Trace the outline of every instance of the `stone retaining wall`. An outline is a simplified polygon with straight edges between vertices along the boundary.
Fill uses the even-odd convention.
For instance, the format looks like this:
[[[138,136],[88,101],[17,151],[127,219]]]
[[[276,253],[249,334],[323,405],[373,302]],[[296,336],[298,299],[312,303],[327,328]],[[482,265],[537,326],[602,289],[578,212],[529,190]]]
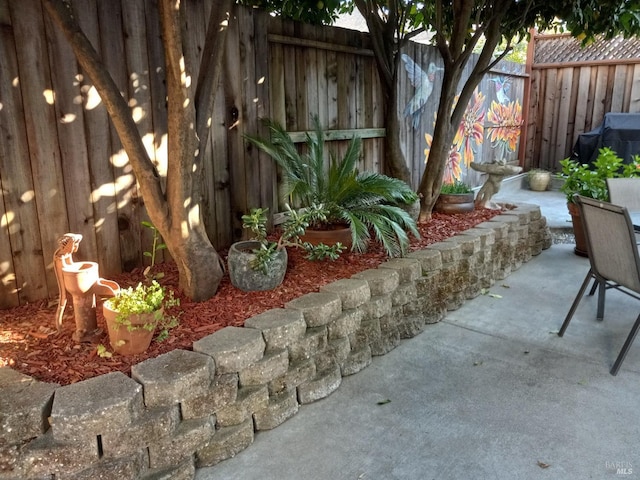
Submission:
[[[131,378],[118,371],[64,387],[40,382],[6,367],[0,369],[0,479],[52,480],[65,479],[192,479],[197,467],[210,466],[231,457],[252,444],[255,432],[275,428],[297,413],[301,406],[328,396],[339,387],[344,376],[355,374],[370,365],[372,357],[389,353],[402,339],[411,338],[464,303],[552,244],[546,221],[536,205],[520,204],[513,209],[459,235],[399,259],[391,259],[380,266],[337,281],[287,303],[283,309],[270,310],[246,320],[244,328],[228,327],[193,343],[193,351],[176,350],[133,366]]]

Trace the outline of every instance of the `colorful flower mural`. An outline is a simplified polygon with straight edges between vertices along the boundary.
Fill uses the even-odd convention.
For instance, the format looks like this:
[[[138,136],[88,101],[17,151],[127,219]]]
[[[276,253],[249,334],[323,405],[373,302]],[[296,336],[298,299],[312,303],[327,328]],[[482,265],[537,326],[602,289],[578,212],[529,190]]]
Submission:
[[[454,183],[455,179],[460,181],[463,173],[462,168],[463,161],[466,168],[474,161],[477,150],[475,147],[482,144],[484,139],[484,125],[485,113],[484,109],[485,95],[476,88],[472,99],[467,107],[457,131],[452,145],[449,152],[449,157],[445,166],[445,170],[443,178],[443,183]],[[427,162],[433,137],[429,134],[425,134],[425,139],[428,147],[424,150],[425,158],[425,163]],[[434,114],[434,126],[436,116]]]
[[[490,139],[493,148],[497,149],[498,159],[506,159],[509,153],[515,152],[517,147],[523,121],[522,116],[522,107],[517,100],[503,104],[493,101],[487,115],[487,119],[493,126],[488,127],[490,130]]]

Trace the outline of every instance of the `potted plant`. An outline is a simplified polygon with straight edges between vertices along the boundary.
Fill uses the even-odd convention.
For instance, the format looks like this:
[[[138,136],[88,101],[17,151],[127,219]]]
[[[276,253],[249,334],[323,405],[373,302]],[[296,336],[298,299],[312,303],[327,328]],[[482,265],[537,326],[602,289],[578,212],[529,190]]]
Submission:
[[[610,148],[606,147],[599,150],[599,154],[595,161],[592,165],[579,163],[576,159],[568,158],[560,161],[562,178],[564,182],[560,189],[566,196],[568,209],[572,219],[576,244],[575,253],[581,256],[587,256],[586,240],[583,230],[578,208],[573,201],[574,194],[605,201],[609,200],[606,178],[631,177],[640,176],[640,157],[636,155],[630,164],[624,164],[622,159]]]
[[[357,163],[361,149],[361,140],[358,136],[351,139],[343,158],[338,159],[332,151],[329,155],[330,161],[329,167],[325,166],[325,135],[316,116],[314,120],[315,132],[306,136],[306,153],[301,153],[281,125],[271,120],[264,120],[270,132],[270,139],[246,136],[249,141],[271,156],[282,170],[285,195],[291,199],[296,208],[308,207],[314,204],[322,205],[326,210],[326,221],[310,223],[306,234],[319,230],[324,232],[324,242],[329,233],[339,227],[348,227],[347,236],[350,240],[350,248],[354,251],[364,251],[371,237],[382,244],[389,256],[400,256],[407,252],[409,241],[407,231],[419,238],[415,220],[399,206],[413,203],[419,198],[404,181],[373,172],[358,172]]]
[[[451,214],[464,213],[474,211],[474,193],[471,187],[467,184],[457,179],[452,183],[444,183],[434,206],[434,211],[441,213]]]
[[[534,191],[546,191],[551,181],[551,172],[543,169],[535,168],[528,171],[527,174],[530,189]]]
[[[323,244],[314,245],[303,241],[302,237],[310,223],[326,221],[326,212],[324,208],[314,204],[301,211],[291,210],[287,204],[286,221],[282,224],[279,238],[275,241],[268,239],[266,226],[268,209],[258,208],[251,209],[250,213],[242,216],[243,227],[251,231],[253,237],[249,240],[234,243],[230,248],[227,260],[231,282],[235,287],[245,291],[254,291],[271,290],[281,284],[286,273],[288,259],[286,247],[296,247],[306,249],[308,259],[315,260],[329,259],[335,260],[344,249],[343,245],[339,242],[330,246]]]
[[[123,355],[134,355],[144,352],[149,346],[155,332],[159,329],[158,341],[164,340],[168,335],[168,330],[178,325],[178,320],[176,316],[166,314],[165,309],[179,305],[179,299],[174,298],[173,291],[168,291],[155,280],[147,284],[140,283],[135,287],[120,290],[116,295],[103,303],[103,312],[108,331],[110,344],[114,351]]]

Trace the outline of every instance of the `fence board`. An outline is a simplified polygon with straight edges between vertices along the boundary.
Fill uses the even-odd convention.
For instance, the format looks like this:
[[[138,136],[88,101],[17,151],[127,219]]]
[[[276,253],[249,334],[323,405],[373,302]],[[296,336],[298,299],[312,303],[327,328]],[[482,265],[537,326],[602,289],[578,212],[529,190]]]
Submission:
[[[54,252],[57,248],[57,239],[69,230],[68,224],[58,138],[57,136],[53,94],[48,63],[46,59],[47,45],[40,2],[36,0],[27,0],[18,4],[10,2],[11,15],[16,36],[18,65],[29,148],[40,229],[41,251],[33,254],[41,257],[48,271],[52,272],[52,261]],[[49,296],[54,296],[59,290],[54,276],[48,274],[44,279]],[[39,58],[29,53],[39,51],[46,57],[43,64]]]
[[[640,64],[634,65],[633,81],[631,91],[629,103],[629,107],[628,111],[632,113],[640,112]]]
[[[134,2],[123,0],[122,5],[125,53],[127,71],[129,76],[128,89],[129,104],[147,152],[152,162],[157,165],[153,135],[153,125],[150,92],[149,68],[146,37],[145,2]],[[144,259],[142,245],[149,245],[152,241],[152,236],[150,230],[141,226],[141,222],[149,220],[137,187],[132,190],[133,197],[130,203],[131,207],[126,230],[121,229],[121,234],[129,238],[125,243],[130,255],[128,261],[132,264],[137,264]],[[127,270],[132,269],[128,265]]]
[[[268,79],[269,71],[269,47],[268,42],[255,42],[254,65],[255,71],[254,80],[256,86],[255,107],[255,131],[263,136],[268,135],[268,131],[258,119],[271,117]],[[259,151],[259,172],[260,176],[258,188],[260,193],[259,202],[260,207],[273,208],[277,203],[277,192],[274,161],[265,153]],[[254,37],[259,38],[268,38],[268,21],[269,15],[265,12],[259,12],[255,17],[255,25]]]
[[[0,144],[0,192],[2,196],[0,211],[0,307],[8,307],[45,297],[48,295],[45,282],[45,265],[42,255],[32,254],[41,251],[35,192],[30,167],[27,135],[24,123],[15,122],[14,118],[24,118],[24,112],[19,77],[11,74],[17,72],[16,46],[14,39],[9,33],[9,28],[0,28],[0,109],[0,129],[3,133],[3,138]]]
[[[92,192],[92,200],[96,230],[97,256],[93,259],[99,261],[102,275],[109,276],[122,271],[116,184],[114,180],[114,164],[118,157],[113,153],[120,151],[122,147],[108,118],[106,110],[89,79],[85,74],[82,82],[84,118],[85,131],[90,132],[86,137],[88,158],[90,162],[90,172]],[[118,78],[111,66],[120,64],[123,49],[121,33],[116,33],[114,27],[120,24],[122,16],[120,2],[97,2],[91,0],[76,6],[76,13],[79,23],[88,36],[95,48],[100,53],[116,82],[124,91],[126,79],[118,83]],[[124,167],[124,158],[119,168],[121,172]],[[98,22],[100,18],[105,19],[101,26]],[[116,71],[123,71],[118,67]]]
[[[555,144],[553,148],[553,160],[561,159],[566,157],[565,148],[567,141],[567,135],[569,122],[571,93],[573,81],[573,71],[570,69],[566,69],[561,72],[561,84],[560,99],[558,113],[556,117],[557,121],[556,136]]]
[[[619,65],[614,67],[613,84],[611,88],[612,95],[611,96],[611,105],[609,111],[614,112],[622,112],[623,107],[624,93],[626,83],[627,69],[627,65]]]
[[[597,72],[594,94],[592,121],[592,128],[602,123],[606,109],[606,98],[608,75],[608,66],[600,66],[596,68]]]
[[[584,67],[579,69],[578,89],[577,96],[581,98],[576,104],[574,128],[573,133],[573,139],[576,139],[579,134],[585,131],[586,125],[587,110],[588,104],[585,100],[589,92],[589,86],[591,74],[591,67]]]
[[[248,211],[248,201],[245,178],[245,162],[235,160],[244,158],[244,149],[242,136],[241,125],[245,120],[246,112],[244,108],[243,95],[244,83],[240,72],[241,66],[241,53],[239,31],[240,12],[236,11],[229,24],[229,29],[225,48],[224,69],[223,75],[224,79],[225,98],[228,151],[227,157],[234,160],[229,162],[229,170],[230,182],[233,187],[230,191],[231,195],[232,219],[232,238],[239,238],[243,235],[241,216]]]
[[[77,100],[81,95],[78,80],[79,70],[70,68],[66,69],[55,68],[58,61],[70,65],[75,65],[75,57],[65,38],[46,17],[46,27],[49,39],[49,57],[53,88],[56,93],[55,109],[57,121],[57,134],[60,143],[61,163],[65,188],[66,206],[70,230],[83,236],[77,258],[88,260],[96,258],[97,250],[93,209],[91,203],[91,186],[82,107]]]

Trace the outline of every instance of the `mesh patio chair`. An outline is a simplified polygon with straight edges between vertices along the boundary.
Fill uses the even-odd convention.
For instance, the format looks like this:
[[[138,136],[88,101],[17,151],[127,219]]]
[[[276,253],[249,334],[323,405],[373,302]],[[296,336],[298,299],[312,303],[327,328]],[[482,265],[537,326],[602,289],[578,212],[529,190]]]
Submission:
[[[640,212],[640,177],[633,178],[607,178],[607,186],[609,193],[609,199],[610,203],[621,206],[626,207],[628,211],[633,212],[633,211]],[[640,225],[634,225],[634,229],[636,233],[640,233]]]
[[[597,317],[600,321],[604,315],[606,289],[614,288],[640,300],[640,260],[633,227],[626,208],[609,203],[575,195],[574,200],[579,207],[586,238],[590,264],[590,268],[570,309],[558,334],[563,336],[592,278],[596,280],[600,286],[598,296]],[[640,327],[640,316],[639,314],[610,372],[612,375],[616,375]]]
[[[609,178],[606,180],[609,196],[610,203],[621,206],[626,207],[628,211],[640,211],[640,177],[638,178]],[[598,287],[598,282],[595,281],[588,295],[593,295]],[[640,234],[640,226],[633,225],[636,234]],[[640,239],[636,236],[636,243],[640,245]]]
[[[609,193],[609,201],[613,204],[626,207],[630,211],[640,211],[640,177],[634,178],[607,178],[607,186]]]

